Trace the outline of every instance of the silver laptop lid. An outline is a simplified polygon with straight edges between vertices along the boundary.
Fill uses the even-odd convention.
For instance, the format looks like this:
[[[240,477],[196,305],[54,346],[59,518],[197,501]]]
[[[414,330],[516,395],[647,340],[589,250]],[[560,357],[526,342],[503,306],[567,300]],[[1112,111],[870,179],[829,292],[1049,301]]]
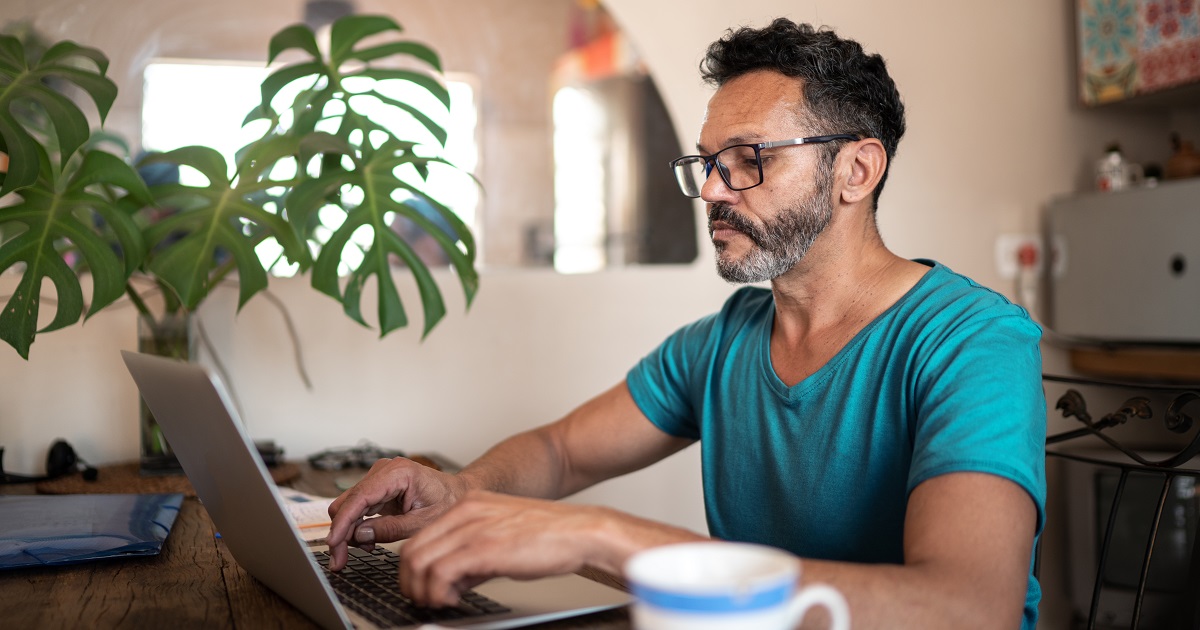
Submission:
[[[243,427],[220,380],[201,366],[122,350],[123,358],[143,397],[163,431],[197,493],[233,556],[246,571],[325,628],[347,628],[352,626],[288,517],[283,503],[270,476]]]

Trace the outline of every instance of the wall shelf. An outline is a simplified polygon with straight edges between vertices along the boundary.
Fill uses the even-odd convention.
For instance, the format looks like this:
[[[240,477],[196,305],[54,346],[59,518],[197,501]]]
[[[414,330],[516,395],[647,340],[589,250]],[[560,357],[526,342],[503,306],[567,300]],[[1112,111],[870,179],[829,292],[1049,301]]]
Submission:
[[[1139,381],[1163,381],[1179,383],[1200,383],[1200,348],[1123,347],[1119,348],[1073,348],[1068,351],[1071,368],[1078,373],[1093,376]]]

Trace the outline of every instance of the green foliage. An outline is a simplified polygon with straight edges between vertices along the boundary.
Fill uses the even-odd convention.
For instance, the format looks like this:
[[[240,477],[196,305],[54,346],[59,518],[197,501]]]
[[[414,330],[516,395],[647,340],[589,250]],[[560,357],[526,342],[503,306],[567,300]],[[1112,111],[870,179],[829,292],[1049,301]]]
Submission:
[[[83,314],[84,302],[80,281],[63,256],[63,249],[75,249],[94,271],[92,303],[86,314],[90,316],[121,296],[127,278],[135,270],[143,251],[142,239],[129,213],[152,200],[138,174],[123,160],[102,150],[83,150],[91,132],[85,115],[75,103],[48,86],[54,80],[70,81],[89,94],[103,119],[116,96],[116,86],[104,76],[108,61],[98,51],[68,42],[57,43],[36,59],[27,59],[19,39],[0,35],[0,147],[9,157],[8,171],[3,176],[0,195],[14,191],[19,201],[0,210],[0,273],[21,264],[25,268],[16,290],[0,312],[0,337],[26,358],[36,332],[43,280],[50,279],[58,295],[55,318],[43,330],[54,330],[77,322]],[[115,240],[125,253],[123,261],[109,244]],[[83,59],[95,69],[83,69],[74,63]],[[101,217],[108,229],[98,228],[94,217]],[[117,196],[116,188],[127,192]]]
[[[356,105],[367,98],[412,116],[443,146],[447,134],[425,111],[381,92],[378,86],[390,81],[410,81],[448,107],[449,95],[441,82],[438,56],[425,45],[404,41],[364,44],[402,31],[396,21],[381,16],[350,16],[333,24],[330,51],[320,51],[314,33],[302,24],[283,29],[269,42],[270,61],[286,51],[298,51],[306,58],[275,70],[262,84],[262,103],[246,119],[268,121],[264,135],[240,151],[232,168],[218,152],[208,147],[187,147],[148,158],[145,163],[164,162],[195,169],[208,180],[204,186],[162,185],[149,189],[127,161],[98,147],[115,138],[91,131],[82,108],[55,89],[54,81],[73,83],[89,96],[102,120],[116,97],[116,87],[105,75],[108,60],[99,51],[69,42],[56,43],[32,59],[16,38],[0,35],[0,148],[11,160],[0,194],[14,192],[18,202],[0,209],[0,273],[14,268],[22,273],[16,291],[0,313],[0,337],[26,359],[35,334],[68,326],[116,301],[124,291],[147,317],[146,307],[127,282],[138,269],[152,275],[162,288],[169,307],[194,311],[219,281],[235,271],[240,285],[239,308],[268,284],[269,265],[261,263],[255,248],[268,239],[276,241],[289,261],[311,274],[314,288],[339,300],[348,316],[364,325],[360,300],[368,278],[375,276],[381,337],[409,322],[390,272],[394,259],[404,263],[417,281],[427,335],[445,314],[445,305],[433,275],[411,247],[389,226],[393,216],[406,216],[433,237],[448,256],[470,304],[478,288],[474,241],[466,224],[422,189],[431,164],[448,164],[364,115]],[[58,307],[52,322],[40,331],[36,328],[42,283],[48,278],[55,288]],[[89,270],[93,285],[92,302],[86,313],[79,272]],[[331,210],[346,218],[326,235],[315,229]],[[281,91],[297,81],[302,88],[291,102],[272,107]],[[166,218],[150,221],[140,214],[150,205],[173,210]],[[347,259],[363,260],[343,279]],[[425,212],[430,208],[439,216],[436,224]],[[370,233],[369,243],[361,240],[363,227]]]
[[[377,16],[356,16],[340,19],[332,26],[329,54],[323,55],[311,30],[299,24],[279,32],[270,42],[270,60],[289,49],[298,49],[309,58],[281,68],[263,82],[263,113],[277,121],[283,117],[268,106],[283,87],[300,79],[312,86],[295,98],[288,111],[293,122],[285,133],[313,133],[320,124],[328,125],[348,149],[349,167],[343,168],[344,161],[325,161],[318,177],[302,183],[287,200],[287,210],[295,223],[308,227],[307,219],[327,199],[346,199],[353,187],[363,201],[353,206],[342,204],[347,217],[321,249],[312,276],[313,287],[340,300],[347,315],[364,324],[360,310],[361,291],[369,276],[376,277],[380,336],[409,323],[391,277],[390,260],[393,253],[413,272],[425,311],[425,335],[444,317],[445,307],[436,282],[411,247],[390,228],[386,218],[394,212],[410,219],[432,236],[449,256],[469,305],[480,285],[475,270],[475,243],[466,225],[450,210],[402,178],[402,168],[409,167],[425,178],[430,163],[444,161],[415,155],[413,142],[403,139],[360,113],[353,103],[367,97],[411,115],[444,146],[446,131],[418,109],[381,93],[376,86],[389,80],[405,80],[420,86],[449,108],[450,94],[436,77],[442,68],[434,51],[415,42],[397,41],[361,46],[366,37],[402,31],[393,19]],[[337,270],[345,247],[354,247],[349,236],[362,226],[371,227],[372,241],[364,250],[365,257],[344,288],[338,286]],[[394,61],[405,58],[419,61],[431,71],[400,70],[372,65],[377,60]],[[452,238],[421,213],[421,206],[433,208],[454,233]],[[351,79],[356,79],[358,90],[347,89]]]
[[[238,270],[240,283],[239,309],[253,294],[267,287],[267,274],[253,248],[267,233],[279,242],[288,258],[306,268],[309,264],[308,251],[282,217],[248,201],[265,186],[273,185],[249,178],[228,179],[226,161],[217,151],[208,147],[191,146],[148,158],[144,163],[167,161],[194,167],[210,181],[206,187],[193,187],[171,184],[155,187],[153,192],[160,205],[181,210],[147,227],[144,236],[151,251],[163,244],[148,260],[148,269],[175,294],[187,310],[195,310],[230,263]],[[243,230],[244,221],[265,228],[252,238]],[[227,254],[230,262],[223,263]]]
[[[115,84],[105,76],[108,63],[106,57],[97,50],[66,41],[53,45],[37,59],[27,59],[21,41],[12,36],[0,36],[0,140],[4,141],[0,149],[10,157],[8,171],[0,188],[0,196],[34,185],[39,175],[39,148],[45,143],[53,149],[58,163],[48,166],[61,168],[89,138],[90,130],[86,116],[76,104],[51,86],[53,80],[67,81],[81,88],[93,101],[103,121],[118,93]],[[44,112],[54,137],[39,141],[42,130],[28,120],[20,120],[12,111],[32,106]],[[90,60],[96,69],[87,69],[73,63],[82,59]]]
[[[276,69],[262,84],[262,103],[246,120],[269,120],[270,128],[262,138],[241,151],[230,185],[220,178],[227,172],[214,153],[204,158],[175,151],[160,158],[199,169],[211,183],[203,188],[176,187],[156,194],[160,201],[183,207],[180,226],[205,225],[211,233],[170,261],[153,255],[152,269],[176,289],[189,307],[206,294],[209,283],[223,272],[223,266],[211,264],[207,277],[200,270],[213,259],[214,230],[223,225],[223,247],[232,253],[241,278],[241,304],[266,285],[266,277],[249,247],[247,235],[226,219],[235,214],[256,225],[280,242],[289,260],[307,270],[309,253],[285,233],[284,223],[271,220],[282,204],[288,227],[319,250],[312,271],[312,286],[342,302],[346,315],[365,325],[361,312],[362,290],[368,278],[375,275],[380,336],[407,325],[408,320],[390,271],[393,256],[404,262],[416,279],[424,311],[424,334],[428,333],[445,314],[444,301],[429,269],[388,224],[394,214],[404,215],[426,230],[448,255],[470,304],[478,288],[474,239],[458,217],[403,176],[404,166],[425,177],[430,163],[445,161],[415,154],[416,145],[361,113],[354,103],[368,98],[411,115],[444,146],[447,132],[418,108],[380,93],[376,86],[384,81],[407,81],[419,86],[448,108],[450,95],[439,80],[440,66],[437,55],[425,45],[401,40],[363,46],[364,38],[401,32],[395,20],[380,16],[349,16],[332,25],[330,50],[321,52],[312,29],[298,24],[278,32],[269,43],[269,63],[286,51],[299,51],[304,59]],[[346,218],[322,244],[315,235],[316,215],[323,208],[337,208]],[[339,274],[348,249],[360,248],[363,259],[343,287]],[[304,87],[291,102],[277,109],[273,105],[281,91],[297,82]],[[289,161],[299,174],[291,180],[271,179],[276,166]],[[454,232],[450,236],[421,213],[421,207],[432,207]],[[382,61],[392,65],[404,61],[417,61],[425,70],[376,67]],[[368,245],[357,245],[350,237],[365,225],[372,236]],[[252,239],[265,234],[251,229]],[[275,195],[254,194],[274,189]]]
[[[142,238],[130,215],[130,210],[150,202],[150,195],[134,170],[121,159],[111,154],[96,150],[73,162],[61,179],[41,178],[33,185],[19,190],[20,202],[0,210],[0,220],[25,228],[0,246],[0,272],[20,262],[26,265],[17,289],[0,314],[0,337],[26,358],[36,330],[42,282],[48,277],[52,282],[59,297],[55,318],[42,331],[51,331],[79,321],[83,307],[82,288],[74,271],[64,260],[60,243],[68,243],[80,253],[93,273],[93,295],[88,317],[122,296],[126,279],[133,273],[142,254]],[[124,263],[111,248],[109,239],[95,227],[92,214],[103,218],[125,253]],[[88,190],[91,185],[99,182],[120,186],[131,192],[115,200]],[[46,172],[50,172],[45,154],[37,147]]]

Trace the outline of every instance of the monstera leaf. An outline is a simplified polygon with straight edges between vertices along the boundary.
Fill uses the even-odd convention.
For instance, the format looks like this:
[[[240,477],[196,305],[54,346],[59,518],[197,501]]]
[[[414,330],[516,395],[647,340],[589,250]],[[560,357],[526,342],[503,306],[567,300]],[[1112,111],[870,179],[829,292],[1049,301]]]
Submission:
[[[108,63],[107,58],[97,50],[66,41],[54,44],[37,60],[27,59],[21,42],[13,36],[0,36],[0,140],[3,144],[0,149],[9,156],[9,165],[0,188],[0,196],[33,185],[38,179],[41,165],[61,170],[90,136],[91,131],[85,115],[74,102],[49,85],[54,80],[67,81],[81,88],[94,102],[103,121],[118,93],[115,84],[105,76]],[[41,112],[50,125],[45,129],[32,121],[16,115],[17,110]],[[56,150],[55,161],[41,162],[39,148],[45,154],[47,146]],[[38,137],[51,130],[56,140]],[[95,70],[85,69],[79,62],[95,66]]]
[[[86,151],[80,159],[72,160],[60,176],[51,168],[49,155],[36,143],[33,148],[41,174],[34,183],[17,190],[18,203],[0,209],[0,225],[6,225],[6,234],[13,233],[0,246],[0,273],[23,263],[24,268],[16,290],[0,313],[0,338],[11,345],[26,359],[36,333],[43,279],[51,280],[57,295],[57,310],[53,319],[41,332],[58,329],[80,320],[84,302],[80,280],[64,257],[68,252],[77,251],[92,273],[93,293],[88,318],[122,295],[126,281],[141,262],[144,252],[143,239],[131,216],[132,212],[152,201],[149,191],[135,171],[119,157],[99,150]],[[115,188],[125,189],[126,194],[115,197],[108,195]],[[122,256],[113,249],[114,240]]]
[[[403,29],[393,20],[385,16],[349,16],[336,21],[331,28],[329,55],[325,57],[319,49],[315,35],[309,27],[298,24],[284,29],[271,38],[268,63],[288,49],[298,49],[307,53],[311,59],[285,66],[272,73],[262,84],[262,99],[264,115],[280,90],[296,81],[308,81],[310,86],[292,106],[295,121],[291,127],[302,134],[312,131],[318,121],[325,116],[325,105],[331,101],[341,101],[347,111],[354,111],[350,101],[362,97],[370,97],[412,115],[444,146],[447,133],[424,112],[408,103],[383,95],[373,88],[354,91],[346,88],[347,80],[372,79],[372,83],[387,80],[407,81],[422,87],[444,105],[449,108],[449,92],[434,74],[442,71],[437,53],[417,42],[397,41],[356,48],[364,38],[388,32],[400,33]],[[383,59],[394,62],[409,56],[429,66],[434,72],[371,66],[371,62]]]
[[[213,285],[235,268],[240,282],[239,308],[269,283],[267,273],[254,248],[268,236],[279,243],[288,259],[305,270],[311,263],[307,248],[284,218],[254,202],[257,194],[269,189],[293,184],[260,177],[281,157],[302,153],[302,140],[283,137],[266,140],[243,152],[239,171],[231,178],[226,160],[220,153],[209,147],[190,146],[147,158],[144,163],[168,162],[193,167],[208,180],[208,185],[196,187],[177,184],[157,186],[152,191],[159,205],[176,209],[174,214],[147,227],[144,232],[150,253],[147,265],[150,272],[170,287],[186,309],[193,310],[205,299]],[[335,145],[337,141],[326,134],[310,136],[308,145],[323,139]]]
[[[375,275],[378,298],[378,318],[382,336],[393,330],[407,325],[408,320],[391,275],[391,259],[393,255],[404,262],[416,279],[424,310],[424,335],[428,334],[445,314],[444,300],[430,271],[410,245],[391,228],[390,218],[394,213],[407,217],[433,237],[447,254],[462,286],[469,306],[478,289],[479,279],[474,267],[475,244],[468,228],[452,211],[397,175],[399,168],[409,163],[423,171],[430,162],[442,162],[435,158],[418,158],[404,148],[406,144],[389,138],[377,149],[367,146],[361,158],[355,157],[355,168],[332,173],[303,183],[289,196],[287,209],[294,222],[303,219],[324,203],[329,192],[350,187],[360,190],[364,201],[348,210],[345,220],[323,246],[312,271],[314,287],[342,302],[345,314],[365,325],[360,306],[363,287],[370,276]],[[346,248],[355,246],[350,237],[363,226],[370,227],[371,241],[364,249],[362,262],[350,275],[344,289],[339,287],[339,266]],[[450,226],[449,234],[422,211],[421,205],[433,209],[444,224]]]
[[[431,272],[411,247],[389,226],[392,215],[405,216],[427,232],[447,254],[470,305],[478,288],[478,276],[474,268],[476,248],[468,228],[456,215],[401,172],[408,166],[424,181],[430,163],[448,164],[442,159],[415,154],[416,142],[398,137],[393,130],[361,113],[355,103],[370,99],[411,116],[443,147],[447,132],[420,108],[385,94],[380,85],[391,80],[414,83],[449,108],[449,93],[439,80],[440,63],[436,54],[424,45],[404,40],[361,46],[368,37],[402,30],[394,20],[381,16],[351,16],[337,21],[332,28],[328,56],[323,55],[310,28],[299,24],[280,31],[270,42],[270,59],[291,48],[307,53],[309,59],[279,68],[262,84],[262,104],[257,115],[281,126],[279,133],[310,134],[325,126],[351,149],[347,165],[340,155],[321,161],[320,172],[288,192],[286,206],[289,222],[308,238],[316,211],[333,203],[347,212],[344,220],[322,246],[313,269],[312,286],[342,302],[345,314],[365,325],[361,312],[362,290],[369,276],[375,276],[381,337],[409,322],[391,275],[391,261],[398,257],[415,277],[424,311],[424,334],[428,334],[445,314],[445,304]],[[371,243],[362,247],[362,261],[342,287],[338,276],[347,248],[358,248],[350,237],[363,226],[370,227]],[[281,114],[269,106],[281,90],[299,80],[307,86]],[[391,64],[404,59],[420,61],[432,71],[375,67],[372,63],[385,59]],[[432,208],[441,221],[433,221],[421,208]],[[345,204],[344,198],[362,197],[358,204]],[[357,195],[344,194],[353,189]]]

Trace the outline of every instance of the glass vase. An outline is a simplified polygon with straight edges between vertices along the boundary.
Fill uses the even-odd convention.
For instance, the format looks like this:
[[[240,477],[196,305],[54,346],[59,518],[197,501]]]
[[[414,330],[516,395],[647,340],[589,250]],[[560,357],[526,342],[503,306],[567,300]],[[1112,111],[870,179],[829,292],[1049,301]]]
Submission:
[[[138,352],[189,362],[194,355],[191,313],[181,311],[164,314],[156,320],[142,315],[138,319]],[[145,402],[140,399],[140,470],[143,475],[179,474],[182,470],[176,457],[160,427]]]

